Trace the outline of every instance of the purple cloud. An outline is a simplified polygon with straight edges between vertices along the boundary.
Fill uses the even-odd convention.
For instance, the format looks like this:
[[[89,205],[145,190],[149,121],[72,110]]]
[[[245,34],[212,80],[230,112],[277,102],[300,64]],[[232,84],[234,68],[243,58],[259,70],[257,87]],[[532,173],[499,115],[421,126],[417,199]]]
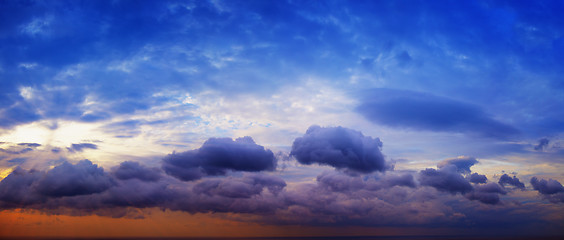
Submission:
[[[88,160],[83,160],[74,165],[67,162],[65,162],[47,172],[36,184],[36,190],[41,194],[52,197],[57,197],[83,195],[102,192],[106,190],[115,184],[114,180],[102,169]]]
[[[225,175],[227,170],[255,172],[262,171],[273,171],[276,167],[276,160],[272,151],[266,149],[262,146],[256,144],[251,137],[238,138],[234,141],[228,138],[210,138],[198,149],[177,153],[170,154],[163,159],[162,169],[168,174],[184,181],[190,181],[202,178],[207,175]]]
[[[221,196],[231,198],[249,198],[255,195],[262,193],[263,189],[266,188],[273,194],[278,194],[287,184],[280,178],[272,176],[253,174],[255,175],[248,175],[243,178],[238,179],[234,178],[205,180],[195,185],[192,191],[197,194],[205,194],[209,196]]]
[[[421,185],[434,187],[438,190],[451,193],[453,194],[457,193],[461,193],[463,194],[472,191],[472,187],[470,183],[457,171],[459,169],[453,165],[449,165],[443,167],[438,170],[430,168],[420,171],[419,176],[419,181]]]
[[[156,181],[160,179],[161,175],[159,169],[155,168],[148,168],[139,164],[140,163],[127,161],[121,163],[114,171],[113,173],[116,178],[123,180],[135,178],[139,179],[143,181]]]
[[[143,217],[127,211],[131,208],[157,208],[195,213],[245,213],[237,216],[238,220],[275,224],[390,226],[400,226],[408,224],[414,226],[465,226],[467,221],[488,222],[486,216],[492,212],[504,213],[507,218],[495,220],[514,221],[511,216],[523,219],[509,211],[517,210],[530,212],[526,219],[537,218],[530,206],[523,209],[519,206],[501,204],[500,195],[506,194],[506,190],[496,183],[472,186],[464,179],[453,164],[439,169],[425,169],[418,174],[421,185],[417,185],[412,173],[393,171],[363,175],[352,175],[339,171],[326,171],[320,174],[315,183],[298,183],[289,188],[283,178],[265,173],[245,173],[222,177],[210,177],[193,181],[181,181],[172,176],[160,175],[160,170],[132,162],[124,162],[108,173],[86,159],[75,164],[64,163],[48,171],[25,170],[18,168],[0,183],[0,209],[29,208],[56,214],[95,214],[114,217]],[[538,181],[539,191],[546,193],[561,193],[562,186],[554,183],[556,181]],[[496,207],[485,210],[468,203],[468,199]]]
[[[471,172],[470,168],[479,162],[476,159],[472,157],[468,157],[464,156],[465,157],[461,157],[449,159],[444,160],[438,163],[438,165],[437,165],[439,169],[449,165],[451,165],[455,166],[457,171],[463,173],[469,173]]]
[[[15,170],[0,182],[0,209],[16,208],[29,206],[30,205],[45,202],[47,198],[41,194],[34,192],[32,186],[44,176],[43,172],[32,170],[27,171],[18,167],[14,169]]]
[[[531,178],[530,182],[534,189],[536,190],[545,197],[552,202],[563,202],[564,204],[564,188],[561,183],[555,180],[551,179],[546,180],[544,179],[540,179],[540,180],[536,177],[532,177],[534,178]]]
[[[418,130],[425,130],[451,132],[459,132],[493,138],[506,138],[518,134],[520,131],[512,126],[496,120],[479,106],[442,97],[426,93],[402,90],[384,89],[374,89],[366,96],[356,110],[369,120],[379,124],[395,127],[406,128]]]
[[[98,149],[98,147],[96,144],[88,143],[81,143],[79,144],[71,144],[71,147],[66,149],[72,152],[76,151],[77,152],[81,152],[85,149]]]
[[[501,187],[501,186],[496,183],[487,183],[489,184],[479,185],[475,186],[474,190],[465,195],[468,199],[473,200],[477,200],[483,203],[490,204],[498,204],[500,201],[499,195],[501,194],[504,195],[508,193]]]
[[[290,155],[295,157],[300,163],[308,165],[315,163],[322,165],[328,165],[336,168],[349,170],[354,172],[367,173],[378,171],[382,172],[391,167],[386,164],[383,154],[381,153],[382,143],[379,139],[365,136],[360,132],[354,130],[341,127],[330,127],[310,126],[304,136],[295,139],[292,146],[292,150]]]
[[[515,176],[512,177],[514,178],[509,177],[509,175],[505,174],[503,174],[500,178],[498,182],[501,186],[505,187],[505,185],[509,185],[520,189],[524,189],[525,187],[525,185]]]
[[[486,183],[487,181],[487,177],[484,175],[483,175],[476,173],[472,173],[469,177],[469,181],[472,183]]]

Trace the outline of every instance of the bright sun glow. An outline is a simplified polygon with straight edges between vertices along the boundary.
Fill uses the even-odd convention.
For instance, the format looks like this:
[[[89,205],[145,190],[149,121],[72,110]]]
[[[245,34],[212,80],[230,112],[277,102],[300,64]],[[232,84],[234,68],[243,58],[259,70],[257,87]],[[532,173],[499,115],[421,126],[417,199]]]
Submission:
[[[47,124],[41,122],[37,122],[19,126],[14,129],[10,134],[1,135],[1,141],[5,142],[20,143],[38,143],[42,145],[47,145],[61,147],[68,146],[74,143],[78,143],[90,140],[99,136],[95,130],[98,126],[98,124],[93,124],[64,121],[59,121],[57,129],[50,129]]]

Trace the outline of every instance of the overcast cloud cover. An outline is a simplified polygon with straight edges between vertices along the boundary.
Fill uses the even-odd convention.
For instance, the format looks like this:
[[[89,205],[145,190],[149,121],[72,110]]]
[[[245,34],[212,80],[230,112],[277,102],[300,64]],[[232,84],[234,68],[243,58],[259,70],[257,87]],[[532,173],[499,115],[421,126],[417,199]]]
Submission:
[[[208,214],[216,218],[278,226],[443,228],[458,234],[543,235],[564,235],[564,78],[564,1],[549,1],[171,1],[6,1],[0,1],[0,215],[21,211],[42,214],[128,218],[151,218],[150,209]]]

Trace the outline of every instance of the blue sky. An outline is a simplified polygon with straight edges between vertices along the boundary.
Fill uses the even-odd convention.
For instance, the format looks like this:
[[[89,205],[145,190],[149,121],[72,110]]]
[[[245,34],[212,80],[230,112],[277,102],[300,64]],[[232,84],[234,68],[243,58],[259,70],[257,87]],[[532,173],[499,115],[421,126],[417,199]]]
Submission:
[[[329,181],[348,182],[353,200],[392,202],[392,195],[375,189],[406,192],[414,198],[393,206],[391,213],[376,208],[347,210],[371,212],[360,219],[343,210],[335,225],[431,227],[444,221],[433,217],[432,209],[456,220],[451,227],[463,227],[469,222],[495,233],[508,233],[503,226],[532,226],[514,210],[537,212],[531,219],[545,223],[548,233],[557,234],[564,215],[564,174],[564,67],[564,1],[204,1],[0,1],[0,129],[1,207],[5,211],[16,208],[52,211],[42,204],[92,213],[93,209],[84,209],[61,200],[92,195],[105,199],[121,181],[151,189],[161,186],[190,189],[186,192],[160,193],[164,199],[201,194],[202,186],[217,186],[230,179],[255,186],[248,197],[268,192],[269,204],[285,198],[283,206],[259,203],[277,210],[278,218],[257,210],[255,218],[241,215],[241,221],[260,221],[267,224],[329,225],[306,204],[300,191],[322,191],[327,194],[341,194],[340,188],[324,188]],[[31,203],[7,197],[20,180],[14,179],[18,172],[45,187],[51,177],[77,168],[87,174],[98,171],[101,183],[91,186],[63,186],[59,189],[29,191],[43,200]],[[185,208],[181,203],[162,202],[155,205],[131,204],[135,208],[162,207],[173,211],[210,213],[212,217],[223,218],[213,212],[254,212],[222,206]],[[450,167],[453,159],[469,161],[473,173],[486,175],[488,183],[471,181],[469,172]],[[487,228],[485,212],[473,213],[473,209],[482,209],[481,204],[499,212],[500,230]],[[423,212],[419,215],[376,222],[373,216],[409,215],[408,205]],[[426,192],[445,199],[424,208],[418,196]],[[236,198],[226,192],[207,190],[205,194]],[[46,176],[36,176],[27,170],[36,169]],[[69,182],[82,176],[69,174]],[[292,211],[303,219],[290,218]],[[446,209],[459,209],[448,216]],[[320,213],[330,213],[329,209],[317,209]],[[119,208],[120,204],[98,208]],[[130,174],[149,177],[129,178]],[[368,198],[362,191],[372,191]],[[524,188],[513,180],[516,176]]]

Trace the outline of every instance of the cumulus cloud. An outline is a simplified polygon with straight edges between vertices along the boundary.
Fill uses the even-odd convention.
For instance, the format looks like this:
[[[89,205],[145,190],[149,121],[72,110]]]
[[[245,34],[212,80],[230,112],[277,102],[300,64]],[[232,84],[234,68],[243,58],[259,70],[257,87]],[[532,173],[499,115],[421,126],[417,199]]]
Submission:
[[[473,157],[459,156],[460,157],[449,159],[447,159],[442,161],[437,165],[439,168],[443,168],[449,165],[455,166],[457,171],[463,173],[469,173],[471,172],[470,167],[471,167],[479,162],[474,158]]]
[[[46,172],[35,170],[26,171],[18,167],[13,172],[0,182],[0,204],[3,208],[22,207],[40,203],[45,203],[48,199],[53,198],[70,197],[84,195],[88,195],[105,191],[115,185],[115,181],[101,168],[87,160],[82,160],[75,165],[65,162]]]
[[[37,183],[35,187],[40,194],[52,197],[57,197],[83,195],[102,192],[106,190],[116,183],[112,179],[101,167],[99,167],[88,160],[83,160],[74,165],[67,162],[65,162],[47,172]]]
[[[532,177],[534,178],[531,178],[530,182],[534,189],[538,191],[541,194],[548,199],[553,202],[564,202],[564,188],[561,183],[555,180],[551,179],[546,180],[544,179],[540,179],[540,180],[536,177]]]
[[[14,169],[14,171],[0,182],[0,209],[23,207],[46,201],[46,197],[34,191],[31,191],[33,185],[43,176],[43,172],[32,170],[27,171],[18,167]]]
[[[296,138],[293,143],[291,153],[300,163],[308,165],[315,163],[322,165],[328,165],[336,168],[349,170],[354,172],[367,173],[378,171],[384,171],[390,167],[386,163],[383,155],[381,151],[382,143],[379,139],[365,136],[360,132],[351,129],[340,127],[330,127],[310,126],[303,137]]]
[[[476,173],[472,173],[469,177],[469,181],[472,183],[486,183],[487,181],[487,177],[484,175],[483,175]]]
[[[286,185],[285,181],[279,177],[256,174],[251,174],[241,178],[236,178],[216,179],[206,180],[196,184],[193,188],[194,193],[199,194],[205,194],[209,196],[213,196],[216,195],[231,198],[249,198],[262,192],[264,188],[268,189],[270,193],[277,195]]]
[[[369,92],[362,102],[356,109],[360,113],[369,120],[377,123],[393,127],[408,128],[418,130],[425,130],[451,132],[460,132],[494,138],[506,138],[520,132],[517,129],[509,125],[496,120],[482,109],[478,106],[454,100],[425,93],[401,90],[383,89],[377,89]]]
[[[316,183],[295,183],[289,189],[283,179],[270,173],[258,172],[209,177],[193,181],[181,181],[172,176],[160,174],[160,169],[146,167],[136,162],[123,162],[109,173],[85,159],[75,164],[65,163],[47,171],[25,170],[17,167],[10,175],[0,182],[0,209],[29,208],[56,214],[95,214],[114,217],[141,217],[128,212],[128,208],[156,208],[193,213],[232,213],[239,220],[275,224],[397,226],[408,224],[420,226],[456,226],[467,221],[482,221],[484,217],[476,217],[477,212],[483,212],[485,216],[498,210],[489,208],[485,210],[465,202],[469,199],[485,204],[498,206],[506,213],[512,209],[500,204],[500,196],[507,193],[497,182],[471,187],[453,164],[439,169],[427,169],[419,173],[421,185],[417,184],[411,172],[389,171],[363,175],[352,175],[339,171],[325,171],[318,175]]]
[[[419,172],[419,181],[422,185],[434,187],[438,190],[451,193],[453,194],[457,193],[461,193],[463,194],[472,191],[473,189],[472,185],[457,171],[459,169],[453,165],[447,165],[437,170],[437,169],[428,168]]]
[[[161,175],[159,169],[155,168],[148,168],[143,166],[136,162],[127,161],[120,164],[113,173],[116,178],[123,180],[136,178],[143,181],[156,181],[160,179]]]
[[[325,171],[317,176],[316,180],[320,187],[328,188],[329,190],[337,192],[351,192],[358,191],[363,189],[372,191],[390,188],[396,186],[400,186],[412,188],[416,188],[416,184],[412,175],[408,173],[398,173],[388,172],[384,175],[368,176],[363,177],[359,176],[351,176],[342,172],[332,171]]]
[[[65,162],[48,171],[26,170],[17,167],[13,172],[0,182],[0,209],[6,209],[24,207],[47,211],[51,213],[78,214],[98,214],[116,217],[123,217],[125,213],[124,208],[133,207],[139,208],[158,207],[165,209],[187,211],[192,213],[201,212],[245,212],[250,213],[271,212],[283,206],[275,202],[282,202],[282,198],[277,197],[283,190],[287,184],[280,177],[256,173],[245,174],[241,177],[231,177],[216,179],[203,179],[197,182],[183,182],[169,176],[161,176],[159,169],[146,167],[134,162],[124,162],[114,169],[112,174],[106,172],[101,168],[86,159],[75,164]]]
[[[512,177],[512,178],[508,175],[507,174],[503,174],[500,178],[498,182],[501,186],[509,185],[520,189],[524,189],[525,187],[525,185],[515,176]]]
[[[502,202],[501,196],[507,194],[504,184],[516,185],[516,178],[502,177],[500,183],[488,183],[485,175],[470,172],[470,168],[479,161],[471,157],[460,157],[441,161],[436,169],[426,169],[418,172],[377,169],[361,172],[358,167],[386,166],[380,150],[382,144],[379,140],[364,136],[359,132],[344,128],[324,128],[312,126],[302,138],[296,139],[291,155],[297,159],[308,151],[319,159],[310,163],[327,164],[337,169],[321,172],[313,182],[294,182],[289,184],[274,172],[261,172],[267,170],[274,170],[276,162],[272,152],[257,144],[249,137],[236,139],[214,138],[207,140],[200,148],[181,153],[174,153],[164,157],[161,168],[149,167],[137,162],[126,161],[112,168],[109,172],[85,159],[74,164],[66,162],[46,171],[16,169],[0,182],[0,209],[29,208],[55,214],[95,214],[114,217],[141,217],[126,210],[133,208],[155,208],[193,213],[225,213],[240,220],[277,224],[393,226],[412,224],[419,226],[455,225],[470,221],[483,221],[475,217],[476,212],[499,211],[510,211],[511,202]],[[560,202],[564,193],[563,186],[553,180],[538,180],[534,178],[531,183],[543,196],[553,202]],[[354,158],[360,153],[366,154],[364,159]],[[380,161],[379,165],[365,161]],[[346,162],[338,166],[337,160]],[[338,152],[333,155],[326,152]]]
[[[468,199],[473,200],[477,200],[483,203],[490,204],[498,204],[500,201],[499,194],[504,195],[508,193],[498,184],[496,183],[487,183],[489,184],[479,185],[475,186],[474,190],[465,195]]]
[[[276,160],[272,151],[266,149],[262,146],[256,144],[251,137],[238,138],[234,141],[229,138],[210,138],[198,149],[177,153],[170,154],[163,159],[162,169],[168,174],[184,181],[190,181],[198,179],[206,175],[225,175],[227,170],[255,172],[267,170],[272,172],[276,167]]]

